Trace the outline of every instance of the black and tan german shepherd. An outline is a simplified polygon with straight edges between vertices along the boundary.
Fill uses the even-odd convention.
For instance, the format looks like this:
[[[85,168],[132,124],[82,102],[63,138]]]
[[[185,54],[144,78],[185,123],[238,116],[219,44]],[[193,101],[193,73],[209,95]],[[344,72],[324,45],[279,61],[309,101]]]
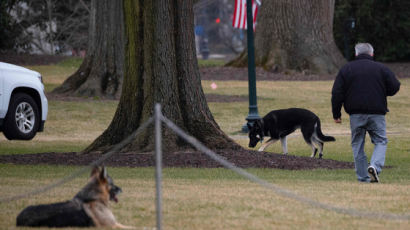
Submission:
[[[122,192],[121,188],[114,184],[112,178],[108,175],[105,167],[94,167],[92,170],[89,182],[77,193],[73,199],[65,202],[41,205],[30,206],[24,209],[17,217],[16,226],[45,227],[101,227],[124,228],[133,228],[121,224],[117,222],[112,212],[109,208],[109,199],[118,203],[117,195]]]
[[[257,120],[251,125],[248,124],[249,136],[250,141],[248,146],[254,148],[260,140],[262,143],[264,136],[268,136],[271,138],[259,148],[259,151],[263,151],[264,149],[278,140],[280,140],[282,145],[283,153],[287,155],[287,141],[286,137],[297,129],[300,128],[306,143],[310,145],[312,149],[312,153],[311,157],[315,157],[319,147],[319,158],[322,158],[323,154],[323,148],[324,142],[335,141],[335,138],[331,136],[324,136],[321,130],[321,125],[319,117],[309,110],[298,108],[290,108],[288,109],[274,110],[270,112],[261,119]]]

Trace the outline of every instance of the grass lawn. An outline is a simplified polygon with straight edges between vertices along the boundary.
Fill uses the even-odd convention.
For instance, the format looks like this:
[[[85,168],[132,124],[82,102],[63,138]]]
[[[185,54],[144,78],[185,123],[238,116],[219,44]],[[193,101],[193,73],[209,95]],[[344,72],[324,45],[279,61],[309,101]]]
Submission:
[[[362,218],[357,218],[311,207],[278,195],[236,175],[227,169],[193,169],[167,168],[162,171],[164,175],[163,192],[163,229],[410,229],[410,221],[398,221]],[[410,215],[410,79],[401,79],[402,86],[398,95],[389,99],[390,113],[386,116],[389,141],[386,163],[391,168],[385,168],[381,176],[381,184],[364,184],[356,182],[354,170],[316,170],[294,171],[271,169],[249,169],[248,171],[270,182],[308,198],[335,206],[367,211]],[[40,133],[31,141],[7,141],[1,134],[0,139],[0,154],[14,154],[48,152],[63,152],[80,151],[88,145],[108,127],[116,109],[117,101],[86,100],[88,101],[49,101],[49,114],[44,133]],[[323,132],[336,137],[337,141],[325,145],[324,158],[346,161],[353,161],[350,146],[349,118],[343,113],[343,123],[339,125],[333,122],[330,105],[330,92],[333,82],[327,81],[303,82],[257,82],[259,112],[261,116],[273,109],[292,107],[302,107],[312,110],[321,118]],[[124,191],[120,198],[120,202],[111,206],[120,223],[134,226],[138,229],[155,229],[155,184],[153,168],[108,168],[109,172],[116,182]],[[0,164],[0,197],[7,197],[25,192],[53,182],[73,172],[77,167],[40,165],[31,166]],[[87,181],[87,174],[44,194],[7,203],[0,203],[0,215],[1,229],[15,229],[15,219],[18,213],[28,205],[61,201],[71,199],[75,194]],[[246,148],[248,140],[246,134],[239,132],[245,121],[248,111],[248,102],[235,102],[231,103],[209,103],[210,109],[221,128],[236,141]],[[57,65],[47,66],[29,66],[43,74],[47,92],[61,84],[67,76],[75,71],[81,62],[77,60],[69,60]],[[202,81],[205,93],[228,95],[248,95],[247,81],[215,81],[218,87],[215,91],[210,87],[211,81]],[[288,148],[291,155],[310,156],[310,147],[305,144],[299,131],[288,139]],[[280,144],[275,144],[266,151],[281,152]],[[368,137],[365,149],[370,157],[372,146]],[[213,62],[199,65],[219,65]]]

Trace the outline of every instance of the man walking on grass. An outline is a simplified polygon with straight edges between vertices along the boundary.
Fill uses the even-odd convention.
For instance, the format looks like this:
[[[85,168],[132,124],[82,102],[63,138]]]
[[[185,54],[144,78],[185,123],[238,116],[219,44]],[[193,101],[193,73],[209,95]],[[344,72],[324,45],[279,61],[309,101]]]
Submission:
[[[342,105],[350,117],[351,137],[351,144],[354,158],[356,174],[359,181],[364,182],[379,182],[379,175],[385,162],[385,157],[387,146],[385,115],[388,111],[387,104],[387,96],[393,96],[399,91],[400,83],[392,72],[384,65],[373,60],[373,47],[368,43],[358,43],[355,47],[356,58],[341,68],[334,82],[332,90],[332,110],[334,121],[341,124],[341,109]],[[374,150],[369,165],[364,149],[366,132],[369,133],[371,140],[374,145]]]

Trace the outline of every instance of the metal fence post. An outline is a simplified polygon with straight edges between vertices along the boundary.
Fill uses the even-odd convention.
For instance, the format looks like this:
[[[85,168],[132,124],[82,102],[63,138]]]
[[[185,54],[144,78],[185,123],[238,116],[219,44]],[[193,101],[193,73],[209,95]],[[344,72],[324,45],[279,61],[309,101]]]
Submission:
[[[161,144],[162,140],[161,139],[162,135],[161,130],[161,105],[157,103],[155,106],[155,141],[156,163],[156,206],[157,226],[157,230],[161,230],[162,216],[162,193],[161,189],[162,173],[162,149]]]

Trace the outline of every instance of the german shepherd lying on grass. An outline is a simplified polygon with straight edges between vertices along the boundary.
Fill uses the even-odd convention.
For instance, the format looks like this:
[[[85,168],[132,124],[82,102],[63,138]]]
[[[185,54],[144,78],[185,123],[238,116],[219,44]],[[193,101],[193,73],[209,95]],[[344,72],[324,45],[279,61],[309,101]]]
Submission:
[[[65,202],[41,205],[31,206],[24,209],[17,217],[17,226],[44,227],[42,226],[51,227],[101,227],[124,228],[133,228],[118,223],[108,206],[109,199],[118,202],[117,195],[122,192],[121,188],[114,184],[112,178],[108,175],[105,167],[94,167],[91,173],[90,181],[78,192],[73,199]]]
[[[319,117],[309,110],[298,108],[288,108],[290,109],[273,110],[261,119],[257,120],[251,125],[248,124],[250,142],[249,143],[249,147],[255,147],[258,141],[263,141],[264,136],[270,136],[270,139],[259,148],[259,151],[263,151],[264,149],[278,140],[280,140],[284,154],[288,154],[287,147],[287,141],[286,136],[292,133],[298,128],[300,128],[306,143],[312,147],[312,153],[311,157],[315,157],[318,150],[317,147],[319,148],[319,158],[322,158],[324,142],[335,141],[335,138],[331,136],[324,136],[321,130],[321,125]]]

